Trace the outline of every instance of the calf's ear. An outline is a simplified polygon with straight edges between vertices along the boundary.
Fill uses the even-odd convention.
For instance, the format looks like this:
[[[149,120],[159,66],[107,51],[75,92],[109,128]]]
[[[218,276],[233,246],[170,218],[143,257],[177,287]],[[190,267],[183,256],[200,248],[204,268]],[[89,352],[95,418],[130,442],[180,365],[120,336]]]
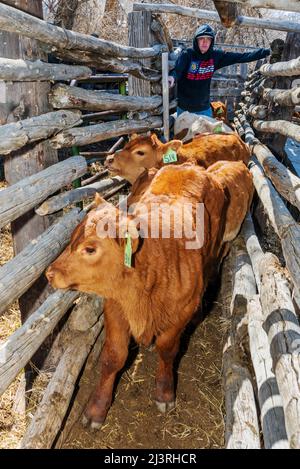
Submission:
[[[130,135],[129,139],[130,141],[135,139],[139,137],[140,136],[136,133],[134,133]]]
[[[99,193],[97,191],[95,195],[94,203],[96,207],[103,204],[103,203],[107,203],[105,199],[101,197]]]
[[[170,149],[177,151],[183,144],[184,143],[180,140],[172,140],[170,141],[163,146],[166,148],[164,148],[166,152],[169,148]]]
[[[152,133],[151,136],[151,141],[153,146],[156,147],[161,147],[163,145],[161,141],[160,141],[155,133]]]

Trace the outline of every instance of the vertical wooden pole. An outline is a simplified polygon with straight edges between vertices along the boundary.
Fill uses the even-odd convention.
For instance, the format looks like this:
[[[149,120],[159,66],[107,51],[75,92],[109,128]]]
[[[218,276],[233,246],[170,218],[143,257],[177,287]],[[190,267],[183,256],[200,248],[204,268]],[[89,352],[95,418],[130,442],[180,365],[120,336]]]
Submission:
[[[5,84],[5,98],[0,100],[0,123],[19,121],[18,120],[42,114],[51,110],[47,98],[50,88],[50,84],[46,82],[11,82]],[[46,143],[42,143],[28,146],[5,159],[5,178],[10,185],[53,164],[58,161],[57,153]],[[15,254],[19,253],[29,242],[43,232],[53,221],[54,217],[40,217],[31,210],[12,223],[13,244]],[[15,59],[27,59],[32,60],[40,58],[46,58],[40,51],[36,41],[11,33],[0,31],[0,56]],[[19,300],[22,323],[35,310],[39,307],[48,295],[49,289],[46,279],[43,275]],[[40,18],[43,16],[42,7],[42,0],[11,0],[3,2]],[[42,364],[44,353],[39,351],[37,355],[33,360],[38,367]]]
[[[152,16],[151,12],[144,12],[132,12],[128,14],[128,32],[129,46],[140,47],[148,47],[153,44],[154,38],[153,34],[151,31],[151,26]],[[151,96],[151,85],[149,81],[129,76],[128,83],[128,94],[131,96]],[[143,59],[139,61],[146,67],[151,67],[151,59]]]
[[[81,187],[81,178],[77,178],[79,179],[74,180],[72,184],[73,189]],[[72,149],[72,155],[75,156],[79,155],[80,153],[79,149],[77,146],[73,146]],[[78,80],[74,79],[72,80],[71,81],[70,86],[75,86],[77,85],[77,81]],[[78,202],[76,205],[78,208],[83,209],[83,202]]]
[[[240,73],[243,79],[244,78],[246,80],[248,73],[248,65],[247,63],[243,63],[241,64],[240,65]]]
[[[170,138],[169,127],[169,97],[168,74],[169,73],[168,66],[168,52],[163,52],[162,55],[162,82],[163,104],[163,122],[164,136],[167,142]]]
[[[80,177],[78,178],[72,182],[72,187],[75,189],[81,187],[81,179]],[[72,155],[75,156],[79,155],[80,153],[79,149],[77,146],[73,146],[72,149]],[[82,211],[83,207],[83,202],[78,202],[77,204],[76,202],[76,207],[80,208]]]

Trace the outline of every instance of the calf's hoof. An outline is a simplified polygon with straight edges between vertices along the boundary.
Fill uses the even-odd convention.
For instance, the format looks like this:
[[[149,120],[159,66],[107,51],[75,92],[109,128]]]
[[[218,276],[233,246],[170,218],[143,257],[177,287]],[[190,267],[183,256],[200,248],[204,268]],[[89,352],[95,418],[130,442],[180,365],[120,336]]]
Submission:
[[[103,422],[98,422],[94,421],[90,418],[89,418],[85,415],[83,415],[82,420],[82,425],[86,428],[90,428],[92,431],[96,431],[102,428]]]
[[[163,402],[155,401],[158,409],[161,413],[168,413],[166,412],[170,411],[175,408],[175,401],[167,402]]]

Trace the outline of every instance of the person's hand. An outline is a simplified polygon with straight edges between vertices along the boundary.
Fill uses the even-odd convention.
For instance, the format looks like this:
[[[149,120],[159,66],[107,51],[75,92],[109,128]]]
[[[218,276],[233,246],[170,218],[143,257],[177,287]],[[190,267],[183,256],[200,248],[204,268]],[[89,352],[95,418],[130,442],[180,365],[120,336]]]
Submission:
[[[175,85],[175,78],[172,76],[168,76],[168,81],[170,89],[171,88]]]

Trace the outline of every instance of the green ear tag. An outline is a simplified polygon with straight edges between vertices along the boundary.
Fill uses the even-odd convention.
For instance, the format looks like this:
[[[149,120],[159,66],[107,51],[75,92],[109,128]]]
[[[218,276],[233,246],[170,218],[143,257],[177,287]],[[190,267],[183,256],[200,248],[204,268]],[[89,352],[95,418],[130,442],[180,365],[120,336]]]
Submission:
[[[124,257],[124,262],[125,266],[129,267],[133,266],[131,264],[132,252],[131,237],[129,233],[127,232],[125,236],[126,238],[126,243]]]
[[[217,125],[214,129],[213,132],[214,133],[221,133],[223,132],[222,128],[222,124]]]
[[[163,156],[163,161],[164,163],[168,163],[177,162],[177,155],[176,151],[170,148],[169,148],[165,154]]]
[[[224,113],[223,112],[222,108],[219,108],[217,111],[218,116],[219,115]]]

